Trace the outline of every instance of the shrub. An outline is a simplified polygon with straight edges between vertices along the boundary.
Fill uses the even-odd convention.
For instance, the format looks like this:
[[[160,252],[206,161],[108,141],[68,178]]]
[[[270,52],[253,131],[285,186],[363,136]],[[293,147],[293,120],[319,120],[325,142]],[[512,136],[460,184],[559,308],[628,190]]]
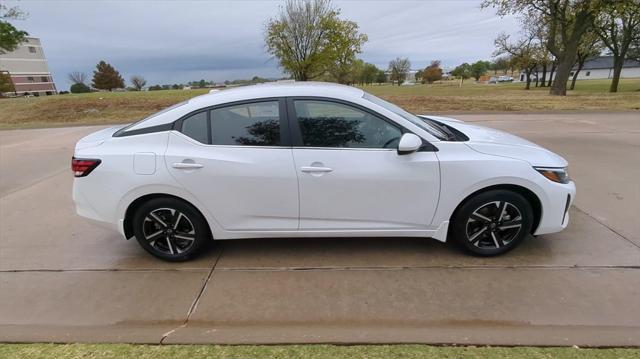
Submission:
[[[75,83],[77,84],[73,84],[70,88],[70,92],[73,93],[87,93],[91,91],[91,90],[88,86],[83,83]]]

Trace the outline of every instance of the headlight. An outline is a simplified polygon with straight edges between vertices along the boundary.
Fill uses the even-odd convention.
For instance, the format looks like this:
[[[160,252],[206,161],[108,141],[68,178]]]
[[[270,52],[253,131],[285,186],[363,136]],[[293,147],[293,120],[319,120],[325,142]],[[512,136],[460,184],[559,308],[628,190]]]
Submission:
[[[570,179],[566,168],[552,168],[538,167],[534,167],[535,170],[551,181],[564,184],[569,183]]]

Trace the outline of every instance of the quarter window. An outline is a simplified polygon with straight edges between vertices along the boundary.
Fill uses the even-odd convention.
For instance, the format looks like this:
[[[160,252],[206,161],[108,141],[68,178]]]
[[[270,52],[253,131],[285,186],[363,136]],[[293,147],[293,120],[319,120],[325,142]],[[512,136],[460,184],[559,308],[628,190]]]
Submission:
[[[262,146],[276,146],[280,145],[280,124],[279,101],[266,101],[219,108],[211,111],[211,124],[212,144],[217,145],[239,145]]]
[[[208,143],[208,135],[207,112],[203,111],[192,115],[186,118],[182,122],[182,133],[202,143]]]
[[[400,128],[374,115],[351,106],[328,101],[296,100],[294,106],[304,146],[315,147],[377,148],[396,148],[403,133]]]

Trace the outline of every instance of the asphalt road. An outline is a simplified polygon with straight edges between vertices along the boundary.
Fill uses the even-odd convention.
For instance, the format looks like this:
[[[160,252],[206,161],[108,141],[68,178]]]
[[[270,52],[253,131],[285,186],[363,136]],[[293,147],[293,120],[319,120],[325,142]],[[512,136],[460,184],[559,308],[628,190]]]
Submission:
[[[640,345],[640,159],[640,113],[582,114],[511,114],[461,115],[456,117],[513,132],[563,155],[570,163],[570,173],[577,183],[578,193],[569,228],[561,233],[530,238],[521,247],[501,257],[485,259],[467,256],[434,240],[412,238],[342,239],[264,239],[219,242],[197,261],[175,264],[156,261],[133,242],[124,241],[115,232],[90,224],[75,215],[70,195],[72,179],[69,163],[75,141],[99,127],[0,131],[0,341],[192,343],[271,343],[320,342],[347,343],[407,342],[509,345],[563,345],[600,346]]]

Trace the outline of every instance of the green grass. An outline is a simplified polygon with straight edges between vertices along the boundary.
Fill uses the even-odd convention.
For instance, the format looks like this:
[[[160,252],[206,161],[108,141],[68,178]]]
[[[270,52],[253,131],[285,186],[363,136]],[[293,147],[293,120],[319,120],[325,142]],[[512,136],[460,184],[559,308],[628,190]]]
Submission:
[[[494,347],[445,347],[421,345],[367,345],[345,346],[321,345],[231,346],[201,345],[163,345],[95,344],[0,344],[0,358],[7,359],[30,358],[34,359],[41,358],[73,359],[78,358],[134,358],[138,359],[187,358],[191,359],[204,358],[370,358],[489,358],[545,358],[638,358],[640,353],[639,349],[591,349],[516,347],[512,348]]]
[[[510,111],[531,112],[558,111],[633,111],[640,110],[640,79],[622,79],[618,93],[608,93],[609,80],[586,80],[578,81],[575,91],[570,91],[567,97],[549,96],[547,88],[534,88],[525,91],[522,83],[504,84],[476,84],[468,79],[463,86],[459,86],[458,81],[451,81],[438,84],[406,86],[378,85],[364,86],[365,90],[384,98],[416,113],[446,113]],[[47,127],[79,125],[126,123],[136,121],[175,103],[206,93],[206,90],[166,90],[162,91],[75,94],[41,97],[0,99],[0,129]]]

